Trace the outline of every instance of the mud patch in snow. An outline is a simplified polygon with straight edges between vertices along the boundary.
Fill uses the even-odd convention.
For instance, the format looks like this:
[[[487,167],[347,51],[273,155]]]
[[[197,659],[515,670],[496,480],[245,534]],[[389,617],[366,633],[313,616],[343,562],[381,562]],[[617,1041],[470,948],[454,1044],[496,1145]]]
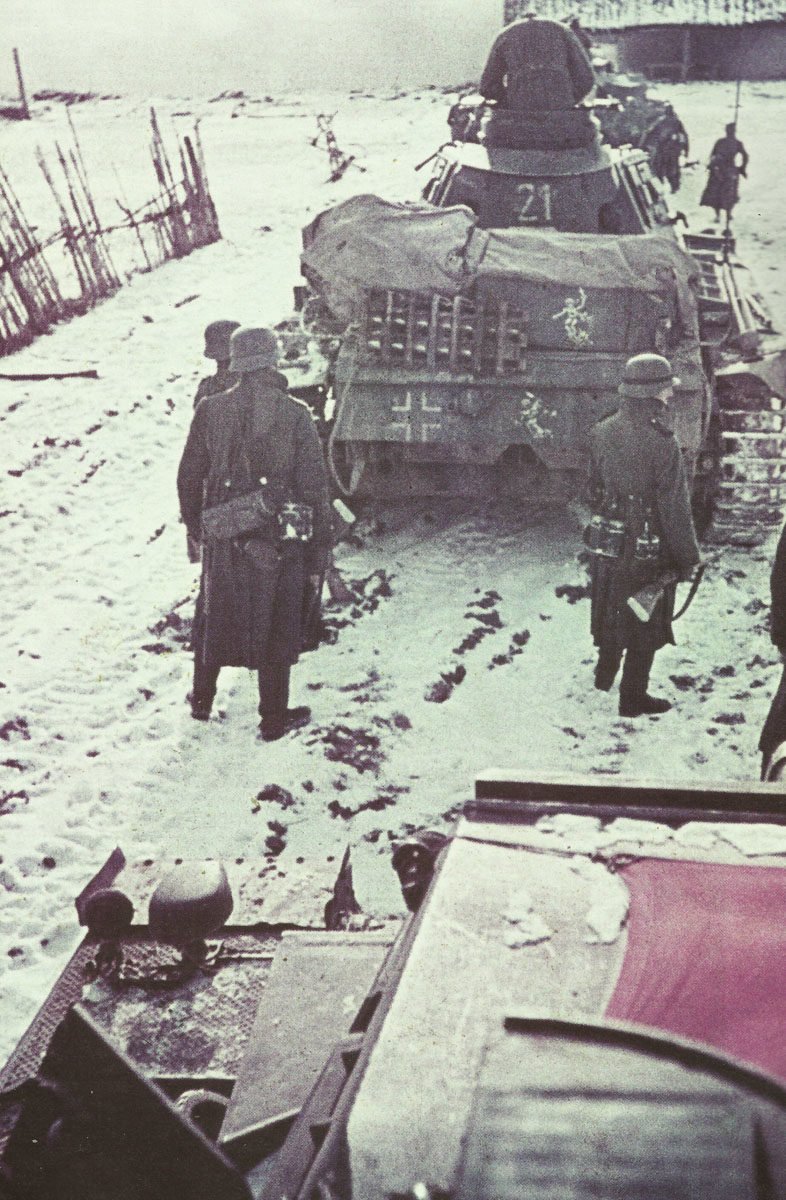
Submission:
[[[364,616],[375,612],[382,600],[389,599],[393,594],[391,583],[393,576],[380,567],[364,578],[351,580],[346,584],[353,597],[348,604],[337,601],[329,601],[323,604],[322,634],[321,639],[325,644],[335,644],[338,640],[341,630],[353,624]]]

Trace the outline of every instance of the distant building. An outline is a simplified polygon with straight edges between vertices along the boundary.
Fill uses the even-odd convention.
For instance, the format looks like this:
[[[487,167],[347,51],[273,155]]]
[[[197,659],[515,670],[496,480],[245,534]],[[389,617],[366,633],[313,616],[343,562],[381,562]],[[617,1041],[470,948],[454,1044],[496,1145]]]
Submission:
[[[692,79],[786,79],[786,13],[781,11],[782,0],[608,0],[537,0],[504,0],[504,15],[506,23],[533,10],[538,16],[561,20],[577,14],[583,26],[594,33],[598,41],[616,43],[620,69],[640,72],[653,79],[685,80]]]

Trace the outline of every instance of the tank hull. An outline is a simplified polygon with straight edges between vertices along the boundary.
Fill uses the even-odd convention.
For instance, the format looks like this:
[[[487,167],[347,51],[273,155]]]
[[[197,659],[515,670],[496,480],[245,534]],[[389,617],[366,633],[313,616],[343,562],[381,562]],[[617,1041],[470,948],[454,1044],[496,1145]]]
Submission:
[[[578,480],[586,473],[589,432],[594,423],[617,408],[617,385],[628,357],[645,351],[667,355],[680,379],[668,417],[693,478],[696,524],[719,540],[757,543],[780,521],[786,491],[780,464],[786,452],[783,405],[786,394],[786,357],[728,232],[680,236],[643,150],[608,148],[594,138],[581,145],[548,144],[548,113],[537,123],[522,121],[511,133],[512,144],[497,145],[480,122],[476,140],[441,147],[421,204],[391,204],[372,196],[358,196],[320,215],[304,233],[303,273],[333,322],[342,324],[330,370],[332,389],[329,460],[337,488],[347,496],[468,495],[476,491],[541,491],[544,472]],[[495,133],[517,124],[509,112]],[[576,114],[576,129],[586,127],[586,114]]]

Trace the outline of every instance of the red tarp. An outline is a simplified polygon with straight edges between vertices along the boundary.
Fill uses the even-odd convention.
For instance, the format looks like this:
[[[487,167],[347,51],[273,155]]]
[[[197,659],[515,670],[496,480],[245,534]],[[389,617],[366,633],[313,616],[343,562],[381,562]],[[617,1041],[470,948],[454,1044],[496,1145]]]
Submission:
[[[622,873],[631,893],[628,943],[620,976],[605,1016],[657,1028],[706,1044],[786,1080],[786,869],[647,860],[627,866]]]

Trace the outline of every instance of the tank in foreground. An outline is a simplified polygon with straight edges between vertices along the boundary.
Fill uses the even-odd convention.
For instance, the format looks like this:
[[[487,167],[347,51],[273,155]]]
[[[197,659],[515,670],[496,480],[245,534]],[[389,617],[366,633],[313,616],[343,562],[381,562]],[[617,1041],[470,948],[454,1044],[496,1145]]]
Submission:
[[[427,1197],[612,1196],[669,1200],[711,1194],[727,1200],[782,1195],[786,1190],[786,1056],[782,1045],[786,821],[779,789],[765,786],[667,787],[612,780],[536,780],[510,772],[484,774],[450,837],[426,834],[399,846],[393,856],[411,912],[405,920],[369,928],[353,898],[348,864],[311,863],[310,888],[259,863],[237,862],[227,869],[236,907],[228,924],[226,879],[217,864],[181,865],[191,890],[166,877],[147,901],[165,864],[126,864],[116,853],[78,900],[89,933],[0,1077],[0,1195],[11,1200],[217,1200]]]

